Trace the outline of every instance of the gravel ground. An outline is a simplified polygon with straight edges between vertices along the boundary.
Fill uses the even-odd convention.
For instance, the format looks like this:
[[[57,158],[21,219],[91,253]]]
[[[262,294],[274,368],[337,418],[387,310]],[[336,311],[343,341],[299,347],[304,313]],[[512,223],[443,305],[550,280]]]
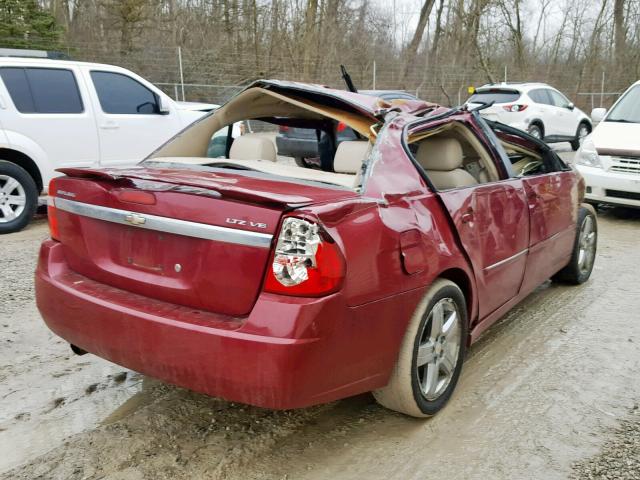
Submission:
[[[624,420],[620,427],[616,429],[612,436],[606,443],[599,454],[593,457],[574,465],[573,479],[622,480],[640,480],[640,409],[635,404],[628,419]]]
[[[451,479],[639,479],[640,399],[640,321],[639,248],[640,212],[605,212],[601,214],[599,252],[592,280],[578,288],[546,283],[487,332],[470,350],[457,391],[449,405],[432,420],[414,420],[378,407],[369,394],[302,410],[277,412],[230,403],[166,385],[90,355],[72,356],[67,344],[46,329],[33,302],[33,273],[40,241],[48,235],[44,220],[37,221],[23,232],[1,237],[0,246],[0,433],[0,478],[4,480],[63,479],[155,480],[160,479],[379,479],[387,478],[420,479],[445,477]]]
[[[0,286],[0,315],[6,318],[17,309],[33,301],[34,292],[32,274],[35,269],[37,258],[37,244],[47,236],[46,218],[40,217],[25,231],[16,235],[5,235],[0,238]]]

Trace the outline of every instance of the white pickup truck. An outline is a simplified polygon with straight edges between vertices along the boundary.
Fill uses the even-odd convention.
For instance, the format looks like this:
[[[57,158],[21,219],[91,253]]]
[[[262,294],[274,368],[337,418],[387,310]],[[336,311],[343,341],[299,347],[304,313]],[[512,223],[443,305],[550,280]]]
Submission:
[[[18,231],[28,224],[37,208],[39,195],[46,194],[49,180],[56,175],[55,170],[64,167],[101,167],[132,165],[137,163],[186,126],[218,106],[211,104],[176,102],[152,84],[129,70],[109,65],[60,60],[0,57],[0,234]]]

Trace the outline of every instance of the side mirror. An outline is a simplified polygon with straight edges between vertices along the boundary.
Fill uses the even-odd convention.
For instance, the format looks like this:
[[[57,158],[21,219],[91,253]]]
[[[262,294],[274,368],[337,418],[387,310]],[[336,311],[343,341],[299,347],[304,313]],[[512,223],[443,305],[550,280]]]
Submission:
[[[608,111],[604,108],[594,108],[591,113],[591,118],[593,123],[597,123],[601,122],[604,118],[607,112]]]
[[[575,107],[574,103],[570,102],[566,105],[566,108],[570,110],[574,110]]]
[[[158,113],[162,115],[166,115],[170,113],[172,111],[171,110],[169,102],[166,97],[162,96],[158,96]]]

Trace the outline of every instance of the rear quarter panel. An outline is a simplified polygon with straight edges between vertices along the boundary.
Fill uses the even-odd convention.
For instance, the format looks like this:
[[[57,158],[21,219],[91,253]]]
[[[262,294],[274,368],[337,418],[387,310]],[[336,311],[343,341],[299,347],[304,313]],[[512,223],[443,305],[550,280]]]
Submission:
[[[355,371],[375,372],[384,384],[394,364],[409,321],[417,306],[435,279],[455,271],[468,279],[466,293],[470,320],[476,318],[477,312],[473,276],[439,200],[424,184],[400,144],[401,127],[399,123],[383,138],[378,140],[372,156],[374,171],[361,198],[307,207],[296,211],[296,215],[317,219],[340,247],[346,259],[346,274],[341,293],[349,312],[347,316],[335,320],[327,319],[329,331],[334,330],[344,346],[345,359]]]
[[[327,337],[333,364],[341,365],[340,372],[335,374],[342,383],[370,377],[370,389],[385,385],[396,360],[409,320],[431,284],[443,272],[455,270],[464,271],[469,279],[473,277],[434,196],[426,194],[418,197],[398,200],[388,206],[368,199],[311,207],[295,213],[320,221],[328,234],[337,242],[346,259],[346,275],[340,294],[344,300],[346,311],[334,316],[321,318],[319,327]],[[405,267],[401,241],[403,232],[411,232],[413,237],[419,239],[407,253],[418,260],[412,264],[419,266],[416,272],[408,273]],[[473,292],[469,290],[468,308],[475,312]]]

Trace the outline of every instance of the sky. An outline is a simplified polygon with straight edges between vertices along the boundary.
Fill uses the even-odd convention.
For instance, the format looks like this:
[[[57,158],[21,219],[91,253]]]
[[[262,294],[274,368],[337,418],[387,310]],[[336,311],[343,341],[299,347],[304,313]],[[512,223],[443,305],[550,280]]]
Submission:
[[[376,7],[387,13],[392,22],[395,15],[396,35],[396,43],[403,44],[409,42],[416,28],[423,1],[419,0],[375,0]],[[549,34],[555,31],[560,27],[563,17],[563,11],[567,5],[574,4],[575,0],[551,0],[545,14],[544,31]],[[533,18],[534,20],[531,25],[525,25],[525,35],[532,37],[535,33],[537,23],[540,13],[542,3],[550,0],[524,0],[525,18]],[[585,2],[587,6],[587,13],[594,18],[600,6],[600,0],[590,0]],[[441,0],[437,0],[431,13],[430,24],[433,25],[437,6]]]

